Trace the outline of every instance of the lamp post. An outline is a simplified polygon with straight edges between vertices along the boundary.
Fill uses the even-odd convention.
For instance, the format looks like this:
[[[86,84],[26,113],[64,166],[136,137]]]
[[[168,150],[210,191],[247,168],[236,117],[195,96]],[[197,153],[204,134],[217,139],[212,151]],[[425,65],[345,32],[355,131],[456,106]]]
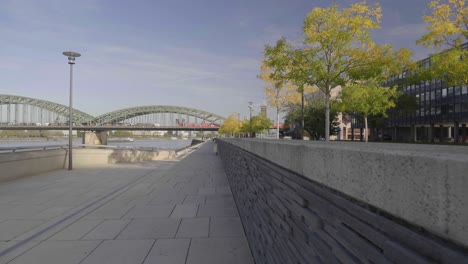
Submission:
[[[252,128],[252,109],[253,105],[252,107],[253,102],[249,102],[250,116],[250,120],[249,118],[250,124],[250,129],[249,127],[250,135],[249,137],[252,138],[252,133],[253,135]]]
[[[74,52],[70,51],[67,51],[62,54],[68,57],[68,63],[70,66],[70,84],[69,105],[69,148],[68,159],[69,161],[68,170],[72,170],[72,127],[73,123],[72,118],[72,90],[73,70],[73,66],[75,63],[75,58],[82,56],[81,55],[81,54]]]

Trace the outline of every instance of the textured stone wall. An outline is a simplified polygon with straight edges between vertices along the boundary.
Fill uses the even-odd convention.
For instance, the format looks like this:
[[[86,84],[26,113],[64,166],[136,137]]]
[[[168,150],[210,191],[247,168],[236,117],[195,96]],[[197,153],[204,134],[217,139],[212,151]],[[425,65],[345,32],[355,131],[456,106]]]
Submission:
[[[468,147],[412,144],[365,143],[355,142],[275,140],[241,139],[222,139],[247,151],[314,181],[379,209],[415,225],[420,226],[440,236],[468,247]]]
[[[468,263],[468,248],[453,243],[416,226],[399,219],[365,203],[359,202],[351,197],[277,165],[224,141],[219,141],[218,147],[244,226],[256,263],[280,264],[291,263],[458,263]]]

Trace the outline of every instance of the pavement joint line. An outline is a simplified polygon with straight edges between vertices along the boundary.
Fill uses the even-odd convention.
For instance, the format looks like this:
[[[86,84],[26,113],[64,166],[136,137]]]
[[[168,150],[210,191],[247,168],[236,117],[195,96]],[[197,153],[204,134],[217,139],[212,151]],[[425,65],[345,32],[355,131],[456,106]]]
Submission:
[[[158,239],[154,239],[154,240],[151,247],[149,249],[145,257],[141,263],[142,264],[144,264],[146,260],[151,252],[155,244]]]
[[[106,220],[104,219],[95,226],[90,230],[87,232],[82,236],[77,240],[80,240],[86,236],[88,234],[94,230]]]
[[[132,186],[130,185],[135,184],[140,180],[154,172],[153,169],[147,173],[126,184],[90,203],[84,207],[65,217],[51,224],[43,229],[39,231],[27,238],[7,248],[0,252],[0,258],[17,249],[50,230],[65,222],[70,219],[100,202],[104,200],[110,196],[126,188]],[[97,208],[102,206],[107,203],[107,202],[102,205]]]
[[[186,264],[188,260],[188,256],[190,251],[192,240],[192,238],[190,238],[189,242],[189,246],[188,246],[186,255],[185,260],[184,264],[185,262]]]
[[[81,260],[78,264],[82,263],[85,259],[91,255],[100,245],[104,243],[104,241],[105,241],[107,240],[102,240],[95,248],[90,251],[88,255]]]

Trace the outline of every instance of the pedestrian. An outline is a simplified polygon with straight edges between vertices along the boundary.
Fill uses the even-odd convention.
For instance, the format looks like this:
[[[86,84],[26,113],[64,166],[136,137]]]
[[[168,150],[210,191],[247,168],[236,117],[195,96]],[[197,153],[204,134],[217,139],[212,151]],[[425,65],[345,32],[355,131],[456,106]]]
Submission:
[[[213,139],[214,143],[214,151],[215,155],[218,155],[217,148],[217,139],[215,138]]]

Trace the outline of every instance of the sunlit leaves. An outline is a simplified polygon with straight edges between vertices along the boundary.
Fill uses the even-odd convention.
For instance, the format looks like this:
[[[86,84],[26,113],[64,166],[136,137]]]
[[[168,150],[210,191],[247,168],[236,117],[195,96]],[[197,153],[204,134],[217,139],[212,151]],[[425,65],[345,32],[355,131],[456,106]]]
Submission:
[[[468,6],[466,6],[465,0],[450,0],[444,1],[436,0],[430,2],[428,5],[432,12],[431,14],[423,17],[424,21],[428,24],[427,29],[428,32],[420,38],[417,42],[427,47],[433,47],[441,51],[440,54],[432,55],[430,59],[430,67],[420,69],[418,76],[422,79],[430,80],[435,79],[442,79],[449,85],[468,85],[468,50],[461,47],[462,44],[468,40]]]
[[[219,130],[219,134],[224,134],[233,135],[237,134],[241,131],[241,127],[242,123],[237,117],[234,113],[233,115],[231,115],[225,120],[223,124],[220,128]]]
[[[441,49],[449,47],[457,47],[467,40],[468,36],[468,6],[466,6],[465,0],[450,0],[444,1],[436,0],[430,2],[428,6],[431,9],[432,13],[423,17],[424,22],[428,23],[427,30],[429,32],[419,39],[418,43],[428,47],[434,47],[438,49]]]
[[[344,87],[340,93],[339,97],[341,101],[339,104],[341,112],[356,112],[366,117],[370,115],[376,115],[381,114],[385,116],[387,110],[395,106],[395,101],[398,96],[397,87],[391,88],[381,86],[375,81],[370,81],[372,82],[358,83]]]

